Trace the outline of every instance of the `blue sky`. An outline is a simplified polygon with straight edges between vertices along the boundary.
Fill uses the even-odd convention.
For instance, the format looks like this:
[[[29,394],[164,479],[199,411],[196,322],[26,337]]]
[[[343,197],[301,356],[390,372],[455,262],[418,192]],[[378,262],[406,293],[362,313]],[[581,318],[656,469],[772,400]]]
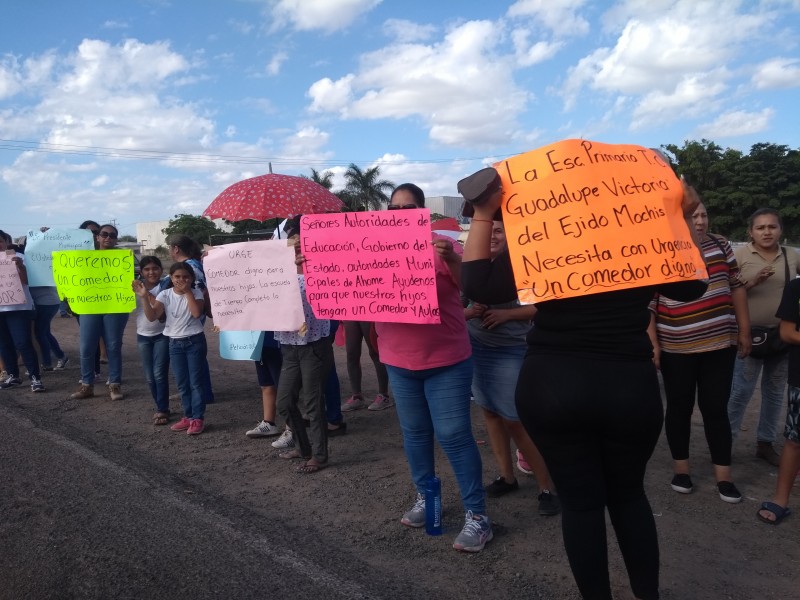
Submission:
[[[0,39],[0,227],[15,236],[38,226],[75,226],[83,220],[116,221],[123,233],[134,233],[136,222],[167,219],[178,213],[199,214],[228,184],[269,171],[294,174],[333,170],[337,189],[348,164],[379,166],[386,180],[418,183],[428,195],[455,195],[458,179],[496,160],[570,137],[651,146],[704,138],[745,151],[755,142],[770,142],[800,148],[800,0],[626,0],[618,1],[560,0],[430,1],[400,0],[30,0],[4,3]]]

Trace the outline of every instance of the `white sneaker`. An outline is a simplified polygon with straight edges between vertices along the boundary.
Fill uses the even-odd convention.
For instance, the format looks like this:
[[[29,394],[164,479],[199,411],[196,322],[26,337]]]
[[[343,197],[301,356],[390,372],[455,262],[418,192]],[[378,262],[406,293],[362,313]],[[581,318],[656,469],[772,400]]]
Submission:
[[[371,411],[380,411],[391,407],[395,404],[393,400],[387,396],[379,393],[377,394],[375,399],[367,408]]]
[[[30,376],[31,384],[31,390],[34,392],[45,392],[45,387],[42,382],[41,379],[34,376]]]
[[[425,498],[423,494],[417,493],[414,504],[410,510],[403,515],[400,522],[407,527],[419,528],[424,526],[426,517]]]
[[[256,427],[246,432],[246,436],[250,438],[266,437],[278,435],[280,432],[280,428],[271,424],[264,420],[262,420]]]
[[[455,540],[453,546],[456,550],[464,552],[479,552],[484,548],[485,544],[493,539],[493,534],[490,520],[488,516],[476,514],[471,511],[467,511],[465,519],[465,524],[461,532]]]
[[[294,447],[293,432],[288,428],[286,428],[279,438],[271,443],[272,447],[279,449],[283,449],[290,448]]]

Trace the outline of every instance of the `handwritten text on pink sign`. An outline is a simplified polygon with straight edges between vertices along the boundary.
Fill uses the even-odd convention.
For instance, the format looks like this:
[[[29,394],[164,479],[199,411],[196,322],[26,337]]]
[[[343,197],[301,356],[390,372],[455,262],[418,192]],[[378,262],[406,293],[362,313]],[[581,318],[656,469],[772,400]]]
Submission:
[[[12,256],[0,255],[0,305],[12,305],[26,303],[26,298],[21,283],[16,263],[12,261]]]
[[[434,266],[434,251],[431,241],[430,213],[426,208],[385,212],[375,211],[303,216],[301,222],[302,252],[307,261],[304,266],[307,295],[317,317],[327,319],[414,323],[440,323]]]

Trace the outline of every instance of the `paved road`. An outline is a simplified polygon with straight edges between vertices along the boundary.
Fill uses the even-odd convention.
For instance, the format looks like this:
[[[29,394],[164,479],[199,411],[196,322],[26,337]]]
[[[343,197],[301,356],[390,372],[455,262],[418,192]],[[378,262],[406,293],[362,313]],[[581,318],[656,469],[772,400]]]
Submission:
[[[354,572],[347,581],[337,570],[349,562],[334,549],[320,547],[312,529],[269,522],[243,508],[207,494],[163,467],[120,447],[97,449],[76,431],[51,429],[17,404],[2,402],[0,406],[0,599],[59,598],[293,598],[397,598],[405,596],[396,581],[382,580],[379,574]]]

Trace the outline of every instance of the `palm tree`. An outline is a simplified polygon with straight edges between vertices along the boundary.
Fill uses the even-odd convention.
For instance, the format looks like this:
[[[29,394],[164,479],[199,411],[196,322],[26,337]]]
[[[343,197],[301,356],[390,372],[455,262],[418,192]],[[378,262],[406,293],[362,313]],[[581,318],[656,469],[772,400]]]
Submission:
[[[333,187],[333,177],[334,175],[332,171],[326,171],[322,173],[311,167],[311,176],[303,175],[300,176],[304,178],[309,179],[322,186],[329,190]]]
[[[343,192],[339,194],[351,210],[380,210],[383,204],[389,201],[388,193],[395,187],[393,182],[380,179],[380,170],[377,166],[363,170],[352,162],[344,174],[346,182]]]

